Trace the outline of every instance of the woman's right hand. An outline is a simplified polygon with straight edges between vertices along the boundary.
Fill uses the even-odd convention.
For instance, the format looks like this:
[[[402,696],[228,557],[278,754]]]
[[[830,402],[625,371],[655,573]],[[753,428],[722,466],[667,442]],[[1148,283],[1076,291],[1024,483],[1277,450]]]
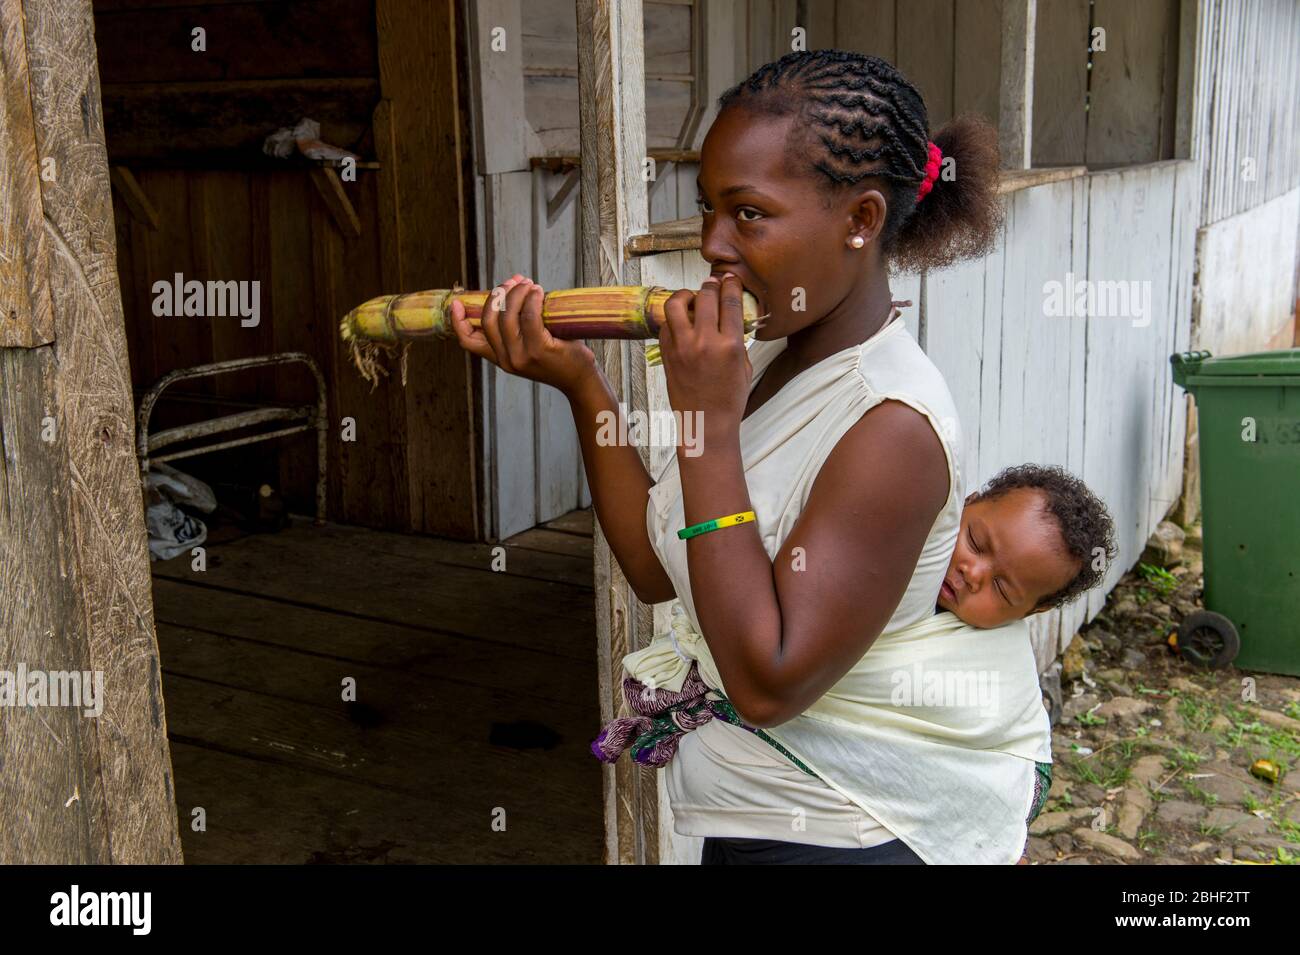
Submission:
[[[582,383],[599,374],[594,354],[581,340],[558,340],[547,330],[542,320],[543,288],[517,273],[499,287],[504,291],[504,298],[494,289],[483,310],[481,328],[475,329],[468,323],[462,303],[453,299],[451,306],[452,324],[461,347],[488,360],[509,373],[551,385],[567,395]]]

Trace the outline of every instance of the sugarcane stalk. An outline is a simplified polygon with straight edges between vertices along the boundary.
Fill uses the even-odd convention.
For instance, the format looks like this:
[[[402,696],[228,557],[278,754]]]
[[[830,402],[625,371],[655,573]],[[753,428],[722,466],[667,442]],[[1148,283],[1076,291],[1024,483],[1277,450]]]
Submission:
[[[350,347],[354,363],[364,377],[376,385],[380,374],[387,374],[380,359],[383,354],[402,347],[402,380],[405,385],[405,348],[415,341],[433,338],[456,338],[451,316],[451,302],[460,300],[471,328],[481,327],[484,310],[493,306],[504,311],[504,290],[480,291],[455,289],[439,289],[376,297],[349,311],[340,322],[340,336]],[[614,339],[637,340],[657,338],[665,318],[664,307],[673,290],[655,286],[607,286],[546,291],[542,305],[542,324],[558,339]],[[757,299],[747,291],[743,293],[744,327],[748,335],[759,322]],[[646,347],[646,359],[651,365],[661,362],[658,344]]]

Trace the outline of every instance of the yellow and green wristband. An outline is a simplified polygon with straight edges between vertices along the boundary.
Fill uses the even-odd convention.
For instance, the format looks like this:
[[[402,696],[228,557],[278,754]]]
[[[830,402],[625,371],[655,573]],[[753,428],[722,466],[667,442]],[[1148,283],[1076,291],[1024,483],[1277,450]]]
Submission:
[[[681,539],[687,539],[724,527],[756,521],[755,511],[750,510],[699,523],[682,529],[677,532],[677,536]]]

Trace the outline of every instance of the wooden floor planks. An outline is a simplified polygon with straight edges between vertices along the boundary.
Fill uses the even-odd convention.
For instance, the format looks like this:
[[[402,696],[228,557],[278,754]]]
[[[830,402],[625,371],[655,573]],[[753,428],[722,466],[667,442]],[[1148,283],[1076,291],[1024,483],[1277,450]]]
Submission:
[[[348,527],[348,534],[333,533],[334,527],[315,528],[305,521],[282,533],[251,536],[209,552],[206,571],[194,571],[186,558],[155,565],[154,576],[221,588],[371,620],[411,624],[468,637],[530,647],[584,661],[594,655],[594,603],[590,584],[515,575],[513,566],[540,557],[536,552],[506,546],[506,571],[494,572],[488,552],[477,566],[439,561],[416,545],[426,539]],[[527,613],[512,617],[503,615],[503,608],[528,609]]]
[[[208,547],[206,571],[194,571],[188,557],[153,564],[155,609],[182,838],[188,863],[457,862],[600,862],[603,849],[601,773],[587,746],[599,730],[589,515],[563,518],[564,530],[537,528],[504,542],[505,572],[492,571],[493,547],[298,521],[281,533],[246,537]],[[192,827],[195,806],[206,811],[206,832]],[[356,702],[342,699],[344,680],[355,680]],[[506,831],[495,831],[492,820],[504,812]]]

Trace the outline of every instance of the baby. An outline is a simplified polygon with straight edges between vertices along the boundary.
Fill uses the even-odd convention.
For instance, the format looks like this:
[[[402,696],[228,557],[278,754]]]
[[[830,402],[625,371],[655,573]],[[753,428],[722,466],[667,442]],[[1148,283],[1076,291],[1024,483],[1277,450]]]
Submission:
[[[1028,464],[1002,470],[983,489],[968,496],[960,519],[959,536],[937,600],[937,609],[949,611],[971,627],[988,629],[1062,605],[1102,582],[1107,562],[1116,556],[1113,522],[1103,503],[1076,477],[1060,468]],[[1052,777],[1050,763],[1036,763],[1034,794],[1027,822],[1032,822],[1045,804]]]
[[[1058,467],[1027,464],[1002,470],[981,490],[968,496],[960,520],[959,536],[936,602],[939,609],[949,611],[970,626],[987,629],[1060,606],[1102,582],[1107,561],[1116,557],[1113,523],[1103,503],[1077,478]]]

